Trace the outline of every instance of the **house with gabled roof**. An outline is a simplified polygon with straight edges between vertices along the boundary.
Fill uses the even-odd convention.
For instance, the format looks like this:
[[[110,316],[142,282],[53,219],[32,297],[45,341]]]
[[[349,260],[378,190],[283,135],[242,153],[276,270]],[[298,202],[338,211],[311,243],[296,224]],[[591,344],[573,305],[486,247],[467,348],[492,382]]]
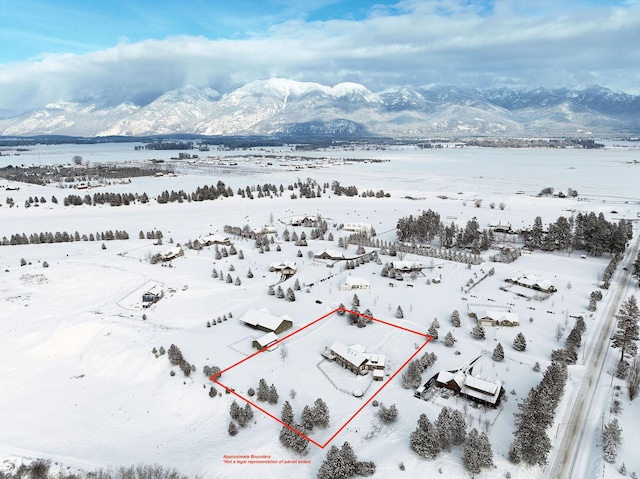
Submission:
[[[372,370],[374,380],[382,380],[384,377],[384,373],[386,361],[386,357],[384,354],[372,353],[367,353],[365,348],[360,344],[356,344],[348,346],[340,341],[336,340],[331,346],[322,353],[322,356],[337,363],[348,369],[356,374],[365,375]]]
[[[534,274],[521,274],[505,280],[507,282],[538,291],[546,293],[552,293],[557,291],[557,290],[551,281],[541,278]]]
[[[366,280],[362,278],[353,277],[349,275],[345,280],[345,281],[341,286],[341,291],[347,292],[355,290],[370,290],[370,283]]]
[[[229,237],[217,234],[213,234],[202,237],[198,237],[193,241],[203,247],[206,246],[217,245],[230,246],[231,242]]]
[[[244,324],[254,329],[266,332],[266,333],[273,332],[279,334],[291,328],[293,324],[292,319],[287,315],[275,316],[270,313],[266,307],[259,310],[253,309],[249,309],[240,319]]]
[[[276,344],[279,338],[275,332],[270,332],[252,341],[252,347],[257,348],[255,349],[261,350],[265,348],[269,351],[273,351],[273,350],[277,349],[278,345]]]
[[[315,259],[332,260],[344,260],[345,258],[344,253],[334,250],[329,250],[325,249],[315,254],[314,257]]]
[[[448,389],[459,395],[475,402],[494,407],[498,406],[505,391],[499,380],[491,381],[472,375],[474,364],[483,356],[480,355],[462,368],[455,370],[441,370],[435,377],[435,386]]]

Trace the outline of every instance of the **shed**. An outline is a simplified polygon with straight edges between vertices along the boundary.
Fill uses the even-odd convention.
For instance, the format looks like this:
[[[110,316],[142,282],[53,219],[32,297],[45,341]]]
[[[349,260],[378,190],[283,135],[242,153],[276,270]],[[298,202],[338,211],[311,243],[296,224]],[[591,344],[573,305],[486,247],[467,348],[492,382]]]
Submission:
[[[270,332],[265,335],[259,338],[255,339],[252,343],[252,347],[257,348],[255,349],[261,350],[265,348],[269,351],[273,351],[273,350],[277,349],[278,345],[273,343],[275,343],[279,340],[278,336],[274,332]]]

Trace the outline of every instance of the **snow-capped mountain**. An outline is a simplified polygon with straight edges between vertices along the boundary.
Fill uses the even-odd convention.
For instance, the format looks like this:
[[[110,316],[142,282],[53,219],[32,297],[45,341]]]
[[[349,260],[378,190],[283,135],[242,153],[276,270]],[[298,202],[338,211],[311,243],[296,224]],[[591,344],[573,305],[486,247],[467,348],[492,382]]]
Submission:
[[[8,136],[50,134],[86,136],[106,136],[113,135],[136,136],[181,133],[209,135],[264,135],[429,136],[484,135],[505,136],[540,135],[549,136],[572,135],[588,132],[598,135],[638,133],[640,129],[640,97],[595,86],[586,88],[469,90],[446,85],[429,85],[417,88],[401,87],[374,93],[362,85],[354,83],[341,83],[332,87],[315,83],[274,78],[249,83],[224,95],[212,89],[189,86],[167,92],[147,105],[123,104],[108,107],[93,97],[83,101],[61,101],[47,105],[36,111],[0,121],[0,135]]]

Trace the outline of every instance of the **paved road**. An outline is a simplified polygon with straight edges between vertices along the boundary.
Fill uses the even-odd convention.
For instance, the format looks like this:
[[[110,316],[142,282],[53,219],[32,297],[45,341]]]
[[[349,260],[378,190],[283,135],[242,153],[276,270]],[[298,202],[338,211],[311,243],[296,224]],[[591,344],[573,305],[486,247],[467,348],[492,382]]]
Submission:
[[[640,233],[632,248],[628,250],[619,265],[617,287],[614,294],[607,298],[605,309],[601,314],[604,322],[593,346],[589,352],[585,362],[586,372],[569,415],[561,420],[555,444],[551,451],[548,464],[543,473],[544,478],[570,478],[583,479],[587,477],[593,477],[588,470],[592,461],[594,428],[600,428],[601,421],[592,421],[593,417],[604,412],[597,408],[593,409],[595,397],[600,383],[605,382],[609,385],[610,377],[604,369],[605,359],[616,323],[615,317],[622,302],[626,299],[628,290],[632,280],[631,274],[633,262],[640,250]],[[623,271],[622,267],[627,267],[627,271]]]

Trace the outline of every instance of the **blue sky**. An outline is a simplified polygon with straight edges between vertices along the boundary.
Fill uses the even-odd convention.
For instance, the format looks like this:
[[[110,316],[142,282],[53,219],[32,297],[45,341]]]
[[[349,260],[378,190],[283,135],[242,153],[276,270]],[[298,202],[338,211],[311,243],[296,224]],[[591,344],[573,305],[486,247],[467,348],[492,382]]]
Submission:
[[[504,86],[520,87],[601,85],[633,93],[640,93],[640,0],[397,0],[393,1],[335,0],[192,0],[181,2],[174,0],[0,0],[0,117],[32,109],[57,100],[96,96],[110,103],[149,101],[165,91],[189,84],[199,87],[211,87],[223,93],[247,82],[277,76],[332,85],[346,80],[361,83],[375,92],[391,86],[417,86],[435,83],[481,88]]]

